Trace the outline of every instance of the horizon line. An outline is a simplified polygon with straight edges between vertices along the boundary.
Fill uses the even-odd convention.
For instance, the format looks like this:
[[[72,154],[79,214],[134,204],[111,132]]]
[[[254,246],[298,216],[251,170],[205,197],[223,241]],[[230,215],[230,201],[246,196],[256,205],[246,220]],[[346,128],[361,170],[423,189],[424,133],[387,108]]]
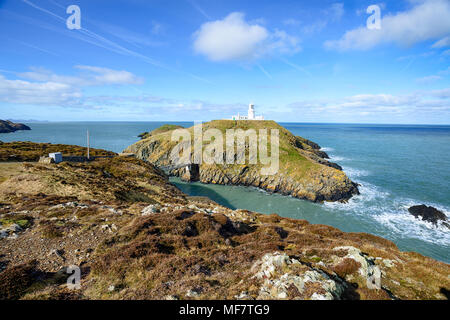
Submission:
[[[203,122],[207,122],[219,120],[227,120],[234,121],[231,119],[222,119],[200,120],[39,120],[27,119],[29,120],[12,119],[15,121],[23,121],[23,123],[70,123],[91,122],[95,122],[99,123],[104,122],[120,122],[127,123],[137,122],[141,123],[154,122],[195,122],[199,121]],[[450,123],[385,123],[363,122],[320,122],[308,121],[304,122],[286,121],[280,121],[267,119],[259,121],[274,121],[278,123],[306,124],[334,124],[373,125],[403,125],[401,126],[410,125],[437,126],[450,126]],[[247,120],[235,120],[238,121],[249,121]]]

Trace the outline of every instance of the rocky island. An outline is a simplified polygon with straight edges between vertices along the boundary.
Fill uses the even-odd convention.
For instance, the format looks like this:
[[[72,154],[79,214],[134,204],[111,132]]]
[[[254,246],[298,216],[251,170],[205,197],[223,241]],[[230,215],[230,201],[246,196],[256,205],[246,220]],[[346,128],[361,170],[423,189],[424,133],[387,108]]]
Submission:
[[[301,137],[295,136],[274,121],[250,121],[217,120],[202,124],[203,133],[210,129],[218,130],[225,135],[226,130],[232,129],[253,130],[257,132],[261,129],[271,130],[275,129],[279,131],[279,170],[275,175],[260,175],[261,164],[234,164],[204,163],[191,167],[191,172],[187,172],[184,168],[177,168],[168,171],[171,175],[175,175],[191,181],[199,181],[204,183],[242,185],[246,186],[253,186],[271,192],[275,192],[316,202],[329,201],[346,201],[358,192],[357,184],[351,181],[342,170],[340,166],[327,160],[329,155],[320,150],[320,146],[313,142]],[[142,136],[143,139],[123,151],[134,153],[138,158],[149,162],[159,167],[168,167],[172,166],[170,155],[177,143],[171,139],[172,134],[178,127],[164,126]],[[249,142],[245,143],[245,154],[249,153]],[[187,130],[194,136],[195,126]],[[203,142],[203,149],[209,144]],[[194,156],[191,152],[191,161]],[[224,153],[222,158],[227,158]],[[194,138],[191,144],[195,143]]]
[[[31,128],[23,124],[19,123],[14,123],[8,120],[0,120],[0,133],[7,133],[14,132],[20,130],[31,130]]]
[[[326,225],[313,225],[304,220],[283,218],[276,214],[266,215],[244,210],[231,210],[203,197],[189,197],[170,183],[166,174],[152,164],[132,157],[116,156],[81,163],[63,162],[55,165],[35,162],[0,162],[0,299],[291,299],[448,299],[450,284],[450,266],[413,252],[402,252],[391,241],[365,233],[347,233]],[[77,289],[69,289],[66,283],[68,276],[66,269],[73,264],[81,268],[81,286]],[[28,143],[25,148],[15,147],[17,154],[40,150],[41,146]],[[66,146],[66,150],[86,151],[80,147]]]

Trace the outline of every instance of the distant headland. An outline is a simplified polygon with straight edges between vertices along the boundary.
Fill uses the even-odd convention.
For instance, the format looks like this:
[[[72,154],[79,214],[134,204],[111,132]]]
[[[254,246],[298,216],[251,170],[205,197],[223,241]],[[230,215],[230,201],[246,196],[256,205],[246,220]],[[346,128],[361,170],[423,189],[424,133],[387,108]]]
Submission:
[[[7,120],[0,120],[0,133],[7,133],[14,132],[20,130],[31,130],[31,128],[21,123],[15,123],[11,121]]]

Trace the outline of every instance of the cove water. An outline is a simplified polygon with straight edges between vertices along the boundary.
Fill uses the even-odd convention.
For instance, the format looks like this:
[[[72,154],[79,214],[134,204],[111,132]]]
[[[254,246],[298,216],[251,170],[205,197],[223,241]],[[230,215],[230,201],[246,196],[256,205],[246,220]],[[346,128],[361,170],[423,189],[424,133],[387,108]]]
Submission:
[[[235,186],[206,185],[199,183],[185,183],[175,177],[170,180],[187,194],[207,196],[219,203],[233,209],[240,208],[265,213],[275,213],[287,217],[307,220],[312,223],[327,224],[348,232],[367,232],[392,240],[402,250],[417,252],[445,262],[450,263],[450,231],[443,226],[436,227],[430,224],[416,219],[408,213],[407,208],[412,205],[423,204],[434,206],[450,217],[450,126],[400,125],[332,124],[279,123],[293,133],[318,143],[330,155],[331,160],[341,165],[348,176],[354,181],[360,184],[361,195],[355,196],[347,203],[333,203],[317,204],[289,197],[267,193],[257,189]],[[59,123],[28,123],[33,131],[20,131],[9,134],[0,134],[0,141],[28,141],[86,145],[86,129],[90,130],[91,146],[119,152],[138,140],[137,135],[143,132],[152,130],[166,123],[178,124],[187,127],[192,126],[192,122],[64,122]]]

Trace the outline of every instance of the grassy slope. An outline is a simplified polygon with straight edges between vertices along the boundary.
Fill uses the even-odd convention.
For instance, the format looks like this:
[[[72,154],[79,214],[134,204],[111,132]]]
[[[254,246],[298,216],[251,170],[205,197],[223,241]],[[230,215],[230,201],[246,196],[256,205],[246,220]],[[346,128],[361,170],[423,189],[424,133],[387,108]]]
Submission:
[[[139,137],[143,139],[146,139],[153,135],[156,135],[165,132],[183,128],[182,126],[170,124],[166,124],[150,132],[145,132],[140,134]]]

